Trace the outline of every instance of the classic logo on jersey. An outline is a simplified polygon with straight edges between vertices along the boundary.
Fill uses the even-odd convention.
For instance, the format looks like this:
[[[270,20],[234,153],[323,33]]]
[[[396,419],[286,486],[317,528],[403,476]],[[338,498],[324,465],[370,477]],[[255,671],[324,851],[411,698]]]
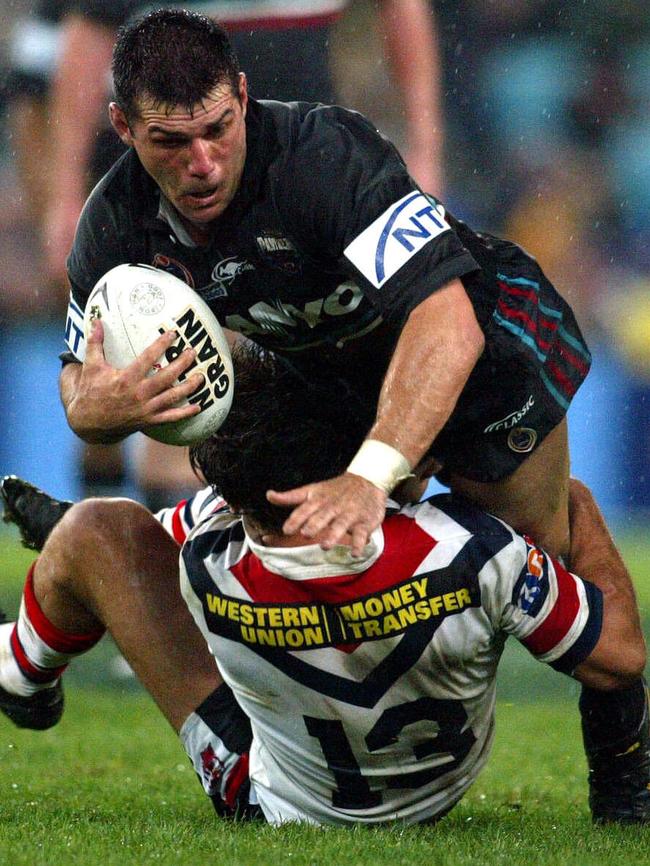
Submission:
[[[65,331],[65,340],[68,347],[72,353],[79,361],[83,362],[85,356],[84,313],[70,295],[69,305],[67,313]]]
[[[302,650],[344,645],[361,641],[378,640],[400,634],[416,623],[461,612],[465,607],[478,605],[480,599],[473,599],[468,587],[463,587],[439,594],[429,588],[430,575],[422,575],[411,579],[388,590],[338,605],[310,604],[284,604],[270,605],[243,601],[211,592],[206,593],[204,601],[206,616],[211,631],[254,645]]]
[[[513,589],[512,603],[531,617],[535,617],[541,609],[548,595],[549,590],[548,561],[545,554],[526,536],[527,560]]]
[[[396,202],[349,244],[344,253],[350,262],[378,289],[429,242],[451,228],[444,218],[444,210],[419,192],[412,192]]]
[[[179,261],[161,253],[156,253],[152,261],[152,266],[158,269],[162,270],[175,276],[180,279],[192,288],[195,288],[195,283],[192,275],[188,268]]]
[[[520,409],[513,412],[501,419],[488,425],[483,432],[487,433],[510,429],[516,425],[528,412],[535,404],[534,395],[530,395],[527,401]]]
[[[266,232],[256,238],[257,244],[261,252],[271,253],[295,251],[295,246],[289,239],[278,234],[270,232]]]

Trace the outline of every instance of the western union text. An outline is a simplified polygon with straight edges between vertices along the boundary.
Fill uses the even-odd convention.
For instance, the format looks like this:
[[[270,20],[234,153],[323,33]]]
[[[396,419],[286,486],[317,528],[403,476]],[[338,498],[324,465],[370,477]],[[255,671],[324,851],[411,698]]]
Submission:
[[[241,637],[247,644],[294,649],[322,647],[390,636],[405,631],[410,626],[430,618],[461,612],[465,607],[473,605],[470,593],[465,587],[436,595],[428,596],[428,575],[411,580],[389,590],[336,606],[326,606],[318,604],[274,605],[257,604],[207,593],[206,598],[208,612],[238,625]]]

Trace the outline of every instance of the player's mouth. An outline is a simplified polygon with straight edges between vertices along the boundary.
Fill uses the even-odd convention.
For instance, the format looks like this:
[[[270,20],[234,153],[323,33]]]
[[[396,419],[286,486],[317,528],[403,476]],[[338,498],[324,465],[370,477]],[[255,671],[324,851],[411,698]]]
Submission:
[[[215,186],[205,190],[194,190],[183,194],[183,198],[192,208],[203,208],[213,205],[218,199],[219,186]]]

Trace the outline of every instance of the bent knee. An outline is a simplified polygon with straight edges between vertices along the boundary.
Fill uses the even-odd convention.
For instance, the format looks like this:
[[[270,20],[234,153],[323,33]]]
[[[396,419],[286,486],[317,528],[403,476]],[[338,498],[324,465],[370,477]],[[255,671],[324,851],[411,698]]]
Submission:
[[[48,542],[48,547],[64,547],[77,557],[86,548],[91,550],[109,545],[114,542],[123,542],[143,531],[152,524],[159,526],[149,511],[143,506],[132,500],[124,498],[89,498],[73,505],[53,530]]]

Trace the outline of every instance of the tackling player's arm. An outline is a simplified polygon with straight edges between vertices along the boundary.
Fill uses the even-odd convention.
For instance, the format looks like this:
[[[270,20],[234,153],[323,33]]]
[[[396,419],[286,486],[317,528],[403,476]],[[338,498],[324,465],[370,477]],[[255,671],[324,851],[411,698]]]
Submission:
[[[599,640],[589,657],[575,669],[574,676],[587,686],[597,689],[624,688],[634,683],[643,673],[646,661],[646,650],[632,581],[624,563],[613,541],[600,511],[589,489],[573,477],[570,481],[569,500],[571,531],[571,567],[574,572],[599,588],[603,596],[603,624]]]
[[[342,541],[347,532],[351,532],[353,553],[360,554],[371,533],[383,520],[387,494],[408,475],[427,450],[448,419],[472,370],[482,353],[485,340],[470,300],[460,280],[454,279],[421,302],[412,310],[400,335],[380,393],[376,420],[361,450],[345,474],[334,479],[281,493],[269,491],[269,500],[280,505],[298,505],[285,524],[284,530],[288,535],[300,531],[307,537],[313,537],[329,525],[329,532],[323,537],[322,546],[327,549]],[[389,449],[375,446],[376,442],[383,443]]]
[[[578,680],[590,689],[600,692],[627,689],[640,681],[646,661],[645,646],[633,589],[625,566],[610,536],[601,514],[589,490],[578,480],[570,479],[571,546],[572,573],[536,545],[528,536],[515,536],[514,554],[504,555],[499,579],[481,595],[487,607],[496,598],[493,619],[496,627],[517,638],[537,659]]]
[[[91,443],[110,443],[118,441],[130,434],[154,424],[177,421],[197,414],[200,409],[198,405],[175,406],[203,384],[203,374],[191,374],[181,383],[175,386],[174,381],[194,362],[195,349],[186,349],[179,357],[152,376],[148,375],[156,361],[178,337],[172,330],[162,335],[127,367],[117,370],[106,362],[103,350],[103,326],[97,319],[87,341],[84,363],[68,363],[63,367],[60,378],[60,394],[70,428],[81,438]]]

